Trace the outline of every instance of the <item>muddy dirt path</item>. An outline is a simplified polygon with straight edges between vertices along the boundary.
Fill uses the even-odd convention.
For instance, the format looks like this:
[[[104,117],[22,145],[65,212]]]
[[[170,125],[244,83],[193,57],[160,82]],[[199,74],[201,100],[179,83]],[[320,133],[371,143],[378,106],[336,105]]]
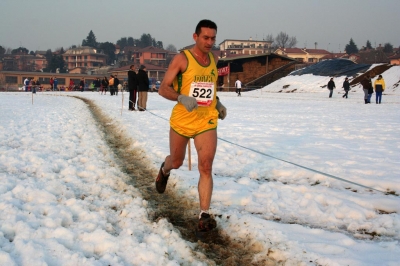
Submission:
[[[196,240],[194,232],[198,216],[198,203],[183,197],[176,193],[171,188],[161,195],[156,192],[154,183],[158,170],[154,168],[153,164],[147,159],[144,151],[132,148],[130,144],[132,141],[131,137],[126,135],[119,129],[119,125],[104,113],[93,101],[80,97],[75,97],[85,102],[88,106],[101,131],[104,132],[105,140],[114,153],[119,166],[131,179],[132,184],[141,191],[143,198],[149,202],[149,218],[155,221],[159,219],[165,218],[180,231],[182,238],[193,243],[197,243],[196,247],[196,251],[205,254],[207,258],[207,263],[211,265],[282,265],[282,262],[277,262],[268,257],[264,258],[257,258],[257,262],[253,262],[254,255],[258,252],[245,244],[252,241],[247,241],[239,242],[230,238],[222,232],[218,231],[212,235],[212,241],[205,243]]]

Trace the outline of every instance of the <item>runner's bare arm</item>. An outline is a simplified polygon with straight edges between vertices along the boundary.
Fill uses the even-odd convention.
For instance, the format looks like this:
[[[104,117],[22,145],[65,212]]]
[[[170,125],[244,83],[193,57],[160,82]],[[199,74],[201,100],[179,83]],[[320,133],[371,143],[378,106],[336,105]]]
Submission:
[[[178,99],[179,94],[173,89],[172,85],[175,78],[180,72],[184,72],[187,66],[187,60],[186,56],[182,53],[175,55],[167,71],[161,84],[158,92],[161,96],[165,98],[173,101],[177,101]]]

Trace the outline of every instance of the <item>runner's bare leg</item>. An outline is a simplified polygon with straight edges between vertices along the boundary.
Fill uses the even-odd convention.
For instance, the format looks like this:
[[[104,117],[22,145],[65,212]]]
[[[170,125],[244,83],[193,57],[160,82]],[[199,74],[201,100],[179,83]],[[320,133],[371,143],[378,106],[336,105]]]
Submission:
[[[198,135],[194,139],[194,143],[197,151],[198,157],[198,166],[200,174],[198,185],[198,189],[200,202],[200,206],[201,210],[208,210],[210,206],[211,199],[213,188],[212,169],[213,161],[215,156],[217,144],[217,130],[210,130]]]
[[[168,173],[173,169],[177,169],[182,165],[185,158],[187,144],[189,140],[188,138],[182,136],[177,133],[171,128],[170,127],[170,132],[169,136],[170,140],[170,155],[167,156],[165,160],[164,169],[164,173]]]

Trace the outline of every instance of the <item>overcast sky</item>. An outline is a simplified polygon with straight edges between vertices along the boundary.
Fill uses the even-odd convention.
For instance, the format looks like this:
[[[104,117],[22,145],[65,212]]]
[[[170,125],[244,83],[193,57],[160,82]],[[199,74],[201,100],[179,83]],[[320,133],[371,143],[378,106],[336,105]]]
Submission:
[[[315,48],[315,42],[318,48],[336,52],[342,51],[352,37],[359,49],[369,40],[373,46],[390,42],[395,47],[400,47],[399,20],[400,0],[245,0],[203,0],[199,1],[185,0],[107,0],[37,0],[33,1],[17,0],[0,0],[0,46],[14,49],[21,46],[31,50],[54,50],[61,47],[67,48],[73,45],[80,45],[92,29],[98,42],[110,41],[114,43],[122,37],[132,37],[138,39],[144,33],[148,33],[158,41],[162,41],[165,49],[171,43],[178,49],[193,43],[192,34],[198,21],[205,18],[215,21],[218,27],[217,45],[226,39],[245,39],[261,40],[269,34],[275,36],[282,31],[297,38],[297,47]]]

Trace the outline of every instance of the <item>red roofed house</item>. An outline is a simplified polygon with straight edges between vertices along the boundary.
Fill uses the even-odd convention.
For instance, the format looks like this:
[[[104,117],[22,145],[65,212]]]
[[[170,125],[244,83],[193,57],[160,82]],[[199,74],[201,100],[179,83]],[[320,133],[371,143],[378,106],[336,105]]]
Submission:
[[[146,47],[133,52],[134,61],[135,65],[138,64],[142,65],[145,64],[151,64],[157,66],[166,67],[167,57],[169,51],[151,46]]]
[[[389,56],[390,62],[390,64],[393,65],[400,65],[400,54],[396,54],[394,55],[390,57]]]

